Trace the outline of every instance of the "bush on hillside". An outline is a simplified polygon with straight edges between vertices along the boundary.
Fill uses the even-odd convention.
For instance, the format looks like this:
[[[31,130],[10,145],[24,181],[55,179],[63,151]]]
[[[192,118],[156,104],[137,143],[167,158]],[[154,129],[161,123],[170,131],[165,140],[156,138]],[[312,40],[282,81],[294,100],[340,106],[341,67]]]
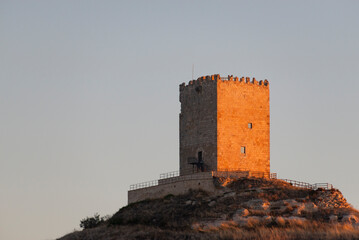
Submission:
[[[80,221],[80,226],[81,228],[86,229],[94,228],[98,226],[105,221],[105,217],[101,217],[100,219],[100,215],[97,213],[95,213],[93,217],[89,217],[85,218]]]

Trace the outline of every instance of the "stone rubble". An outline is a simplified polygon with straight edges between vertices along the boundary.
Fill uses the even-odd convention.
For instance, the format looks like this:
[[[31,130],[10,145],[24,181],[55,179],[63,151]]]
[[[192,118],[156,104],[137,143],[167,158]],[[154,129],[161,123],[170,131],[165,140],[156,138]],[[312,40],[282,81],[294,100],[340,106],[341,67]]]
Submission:
[[[301,226],[310,220],[306,218],[306,214],[314,214],[322,209],[346,209],[351,207],[341,193],[341,192],[335,189],[329,190],[317,189],[319,190],[308,190],[308,197],[302,197],[270,201],[261,198],[251,199],[237,203],[236,208],[232,214],[213,221],[204,221],[200,223],[196,223],[196,228],[209,229],[218,228],[225,225],[234,225],[242,227],[249,227],[259,225],[266,225],[274,223],[279,226],[284,226],[288,225],[295,226]],[[256,188],[256,185],[247,185],[249,188],[237,191],[224,192],[221,196],[217,196],[208,203],[208,207],[214,207],[221,204],[221,202],[228,198],[239,199],[244,199],[255,193],[260,194],[264,194],[269,191],[273,191],[274,188],[262,187]],[[349,223],[359,226],[359,217],[352,214],[338,216],[333,214],[328,217],[327,223]]]

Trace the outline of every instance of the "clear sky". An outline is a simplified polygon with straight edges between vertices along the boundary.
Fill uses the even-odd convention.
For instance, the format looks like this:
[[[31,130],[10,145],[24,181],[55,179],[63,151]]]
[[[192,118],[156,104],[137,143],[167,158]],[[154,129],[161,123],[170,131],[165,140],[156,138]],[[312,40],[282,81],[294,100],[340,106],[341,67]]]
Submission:
[[[278,173],[279,177],[309,182],[329,182],[342,191],[350,203],[359,209],[359,146],[359,80],[359,1],[266,1],[71,1],[32,1],[0,0],[0,239],[12,240],[53,239],[79,228],[80,220],[97,212],[103,215],[114,213],[127,202],[127,191],[130,184],[159,178],[160,173],[177,170],[179,165],[178,116],[180,111],[178,85],[191,79],[193,63],[195,67],[195,77],[212,74],[246,76],[269,80],[271,96],[271,170]]]

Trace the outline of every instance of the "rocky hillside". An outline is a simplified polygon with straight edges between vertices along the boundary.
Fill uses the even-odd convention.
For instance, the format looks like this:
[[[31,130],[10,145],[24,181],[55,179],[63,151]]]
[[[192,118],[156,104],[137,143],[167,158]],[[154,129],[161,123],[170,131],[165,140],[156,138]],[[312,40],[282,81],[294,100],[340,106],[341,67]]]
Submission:
[[[203,191],[190,191],[184,195],[177,196],[169,195],[163,198],[138,202],[122,208],[109,219],[98,227],[72,233],[60,238],[60,240],[99,239],[189,239],[359,239],[359,212],[350,206],[339,190],[312,190],[293,187],[288,183],[280,180],[251,178],[233,181],[229,179],[215,178],[215,183],[221,194],[211,195]]]

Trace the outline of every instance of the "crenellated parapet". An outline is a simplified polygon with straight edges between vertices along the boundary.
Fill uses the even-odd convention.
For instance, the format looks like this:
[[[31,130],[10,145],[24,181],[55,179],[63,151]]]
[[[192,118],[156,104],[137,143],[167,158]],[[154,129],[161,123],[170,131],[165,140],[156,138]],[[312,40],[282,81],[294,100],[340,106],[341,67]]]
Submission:
[[[236,77],[238,76],[233,77],[233,75],[229,75],[226,77],[222,77],[218,74],[213,74],[215,75],[200,76],[202,77],[197,78],[197,80],[192,80],[187,83],[189,84],[184,83],[180,84],[180,90],[182,90],[186,87],[190,86],[194,86],[201,85],[206,82],[220,81],[235,82],[241,84],[251,84],[259,86],[267,87],[269,86],[269,82],[267,79],[258,81],[254,78],[246,77]]]

